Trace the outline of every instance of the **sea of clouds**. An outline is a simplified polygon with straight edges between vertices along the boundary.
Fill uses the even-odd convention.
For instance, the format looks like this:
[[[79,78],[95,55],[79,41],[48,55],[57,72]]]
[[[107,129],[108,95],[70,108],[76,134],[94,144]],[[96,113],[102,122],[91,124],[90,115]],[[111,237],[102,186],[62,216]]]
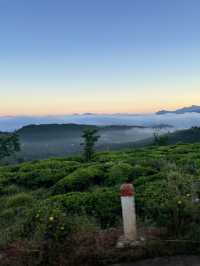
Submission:
[[[200,114],[196,113],[186,113],[184,114],[170,114],[160,115],[152,114],[138,115],[124,114],[102,115],[73,115],[51,116],[4,116],[0,117],[0,131],[13,131],[22,127],[26,125],[35,124],[49,124],[56,123],[60,124],[65,123],[86,124],[103,126],[104,125],[129,125],[140,126],[151,127],[163,124],[172,126],[176,129],[182,129],[189,128],[193,126],[200,126]]]

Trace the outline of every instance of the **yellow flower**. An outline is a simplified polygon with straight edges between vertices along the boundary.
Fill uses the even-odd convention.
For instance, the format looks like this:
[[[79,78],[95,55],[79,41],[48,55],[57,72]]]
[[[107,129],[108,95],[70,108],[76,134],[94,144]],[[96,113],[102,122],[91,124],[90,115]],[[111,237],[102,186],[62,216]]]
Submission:
[[[64,226],[63,226],[59,229],[64,230]]]
[[[190,197],[190,194],[185,195],[188,197]]]
[[[50,219],[48,220],[53,221],[54,219],[54,217],[52,216],[48,218]]]
[[[180,200],[177,202],[180,206],[182,203],[182,201]]]

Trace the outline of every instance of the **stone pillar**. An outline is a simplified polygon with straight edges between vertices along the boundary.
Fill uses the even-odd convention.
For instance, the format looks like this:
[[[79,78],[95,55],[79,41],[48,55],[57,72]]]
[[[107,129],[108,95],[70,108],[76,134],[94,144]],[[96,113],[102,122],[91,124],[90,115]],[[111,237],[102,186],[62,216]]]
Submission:
[[[136,241],[137,239],[137,235],[136,218],[135,203],[133,186],[134,185],[126,183],[128,184],[123,184],[120,189],[121,195],[122,214],[123,218],[124,238],[125,241]]]

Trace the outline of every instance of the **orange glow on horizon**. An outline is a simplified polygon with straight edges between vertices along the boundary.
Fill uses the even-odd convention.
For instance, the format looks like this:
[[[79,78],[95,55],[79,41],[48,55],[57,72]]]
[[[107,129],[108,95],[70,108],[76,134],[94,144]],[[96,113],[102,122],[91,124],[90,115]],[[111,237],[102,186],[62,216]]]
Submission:
[[[1,98],[1,106],[0,115],[5,116],[9,115],[13,116],[20,115],[36,115],[40,116],[45,115],[64,115],[78,113],[93,113],[102,114],[125,113],[153,113],[163,109],[174,110],[185,106],[200,105],[200,91],[198,87],[196,87],[190,90],[178,88],[162,90],[158,88],[156,89],[148,88],[148,94],[141,90],[137,91],[133,89],[129,90],[127,94],[124,90],[120,91],[107,90],[106,92],[101,90],[94,92],[81,94],[77,92],[60,94],[56,91],[47,95],[43,93],[39,94],[35,92],[23,94],[23,96],[17,94],[13,94],[8,97],[3,95]]]
[[[31,110],[31,108],[18,108],[15,110],[9,109],[9,108],[3,112],[0,113],[0,116],[32,116],[65,115],[79,114],[88,113],[95,113],[100,115],[101,114],[109,114],[122,113],[145,114],[154,113],[160,110],[175,110],[181,108],[185,106],[189,106],[194,104],[196,103],[185,103],[183,104],[176,104],[178,105],[173,104],[166,106],[161,105],[142,107],[134,108],[134,109],[128,106],[124,107],[124,108],[119,106],[119,107],[113,105],[109,106],[107,106],[104,108],[99,107],[95,108],[91,108],[87,107],[83,108],[77,108],[75,105],[74,108],[69,109],[64,106],[60,106],[57,108],[45,108],[39,108],[39,107],[34,110]]]

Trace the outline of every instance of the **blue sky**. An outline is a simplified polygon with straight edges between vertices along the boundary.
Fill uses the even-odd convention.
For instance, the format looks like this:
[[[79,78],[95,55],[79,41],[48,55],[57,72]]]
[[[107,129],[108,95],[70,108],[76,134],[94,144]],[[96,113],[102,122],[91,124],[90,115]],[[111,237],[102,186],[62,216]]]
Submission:
[[[200,104],[200,15],[200,0],[194,0],[83,0],[33,0],[0,0],[0,76],[1,104],[0,115],[43,114],[64,114],[76,112],[98,112],[102,113],[123,112],[152,112],[161,108],[176,108],[183,105]]]

